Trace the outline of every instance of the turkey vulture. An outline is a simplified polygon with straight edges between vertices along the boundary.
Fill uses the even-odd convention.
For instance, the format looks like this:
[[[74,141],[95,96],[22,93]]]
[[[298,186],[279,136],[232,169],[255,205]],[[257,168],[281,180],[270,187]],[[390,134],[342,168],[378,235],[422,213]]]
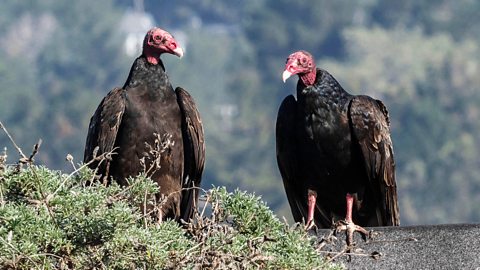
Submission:
[[[84,155],[84,163],[88,162],[103,154],[115,152],[107,162],[91,162],[90,167],[97,169],[97,174],[104,179],[112,178],[122,185],[126,185],[128,176],[135,176],[152,168],[149,176],[159,184],[160,192],[157,197],[166,196],[167,200],[160,210],[160,219],[170,218],[188,220],[192,215],[198,196],[195,187],[199,187],[205,159],[205,147],[202,123],[193,99],[186,90],[179,87],[173,90],[160,57],[162,53],[170,53],[182,58],[183,51],[169,32],[154,27],[146,35],[143,42],[143,52],[134,62],[123,88],[114,88],[101,102],[90,121]]]
[[[337,220],[337,229],[346,229],[350,239],[354,231],[367,232],[359,226],[399,226],[399,215],[395,177],[395,165],[387,110],[382,102],[365,95],[352,95],[345,91],[332,75],[325,70],[317,68],[311,54],[305,51],[298,51],[288,57],[283,75],[283,81],[295,74],[300,75],[297,87],[297,101],[291,94],[284,99],[279,109],[276,126],[277,160],[292,213],[296,223],[306,219],[307,228],[315,225],[320,228],[332,227],[332,220]]]

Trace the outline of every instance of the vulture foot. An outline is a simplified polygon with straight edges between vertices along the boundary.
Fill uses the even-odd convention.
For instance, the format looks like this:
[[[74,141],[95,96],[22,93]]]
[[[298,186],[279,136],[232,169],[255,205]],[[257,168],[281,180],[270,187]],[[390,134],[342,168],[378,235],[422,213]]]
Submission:
[[[335,235],[340,232],[345,231],[346,231],[347,239],[346,238],[347,245],[349,249],[354,245],[353,237],[355,232],[359,232],[362,236],[365,241],[369,238],[370,238],[370,232],[368,231],[364,228],[353,223],[354,222],[349,222],[345,220],[341,220],[335,223]]]
[[[314,220],[310,220],[312,221],[308,221],[305,225],[305,230],[308,231],[312,230],[316,232],[317,228],[316,224],[315,224]]]

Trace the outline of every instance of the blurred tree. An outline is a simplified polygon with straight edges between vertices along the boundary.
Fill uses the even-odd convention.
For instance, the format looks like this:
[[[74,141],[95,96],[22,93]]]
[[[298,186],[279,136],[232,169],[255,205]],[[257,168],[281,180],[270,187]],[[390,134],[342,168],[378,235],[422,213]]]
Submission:
[[[348,55],[348,60],[341,62],[323,59],[320,66],[329,70],[346,88],[358,93],[370,94],[384,100],[390,111],[397,166],[397,181],[400,191],[400,205],[404,224],[427,223],[474,221],[480,219],[480,213],[475,211],[480,199],[477,195],[479,188],[480,180],[478,172],[479,161],[480,137],[477,131],[479,92],[480,79],[478,79],[480,47],[471,40],[456,42],[447,34],[427,36],[419,30],[410,30],[398,28],[392,31],[380,28],[369,29],[360,27],[347,29],[344,33]]]
[[[9,1],[3,4],[2,11],[8,10],[7,20],[2,20],[0,26],[2,38],[0,50],[5,57],[1,62],[5,68],[0,73],[8,78],[1,80],[10,82],[8,88],[2,89],[2,112],[1,117],[7,127],[11,127],[19,144],[29,148],[38,138],[42,138],[47,147],[42,148],[39,156],[42,162],[57,168],[63,166],[66,153],[71,153],[80,161],[83,155],[83,145],[87,128],[86,114],[92,114],[98,101],[92,102],[92,93],[97,92],[98,99],[116,84],[121,86],[120,75],[127,73],[129,69],[124,58],[119,57],[121,45],[116,25],[120,12],[112,6],[112,1],[96,1],[61,2],[44,0],[42,1]],[[2,145],[9,145],[1,135]]]
[[[456,39],[475,37],[480,37],[480,29],[477,27],[480,21],[480,17],[477,15],[480,8],[480,2],[468,0],[451,1],[447,0],[435,0],[417,1],[413,0],[399,1],[391,0],[381,1],[375,0],[376,3],[372,7],[370,14],[370,21],[374,24],[381,25],[386,28],[393,28],[400,25],[410,28],[420,27],[424,29],[427,34],[432,34],[438,32],[448,32]]]
[[[262,105],[262,101],[258,100],[259,96],[264,95],[259,77],[260,73],[255,72],[256,64],[252,48],[245,36],[236,32],[230,33],[206,27],[204,28],[187,28],[188,44],[184,58],[180,61],[171,57],[164,57],[165,65],[174,86],[182,86],[189,90],[196,100],[203,120],[206,135],[207,153],[207,158],[203,184],[206,188],[211,185],[226,185],[229,189],[240,188],[246,190],[254,191],[268,201],[270,205],[276,208],[285,203],[286,199],[283,195],[283,186],[277,180],[278,175],[276,166],[273,160],[275,155],[272,128],[275,121],[268,116],[272,109]],[[251,109],[262,106],[261,110]]]
[[[123,38],[118,30],[123,13],[129,8],[143,9],[153,15],[159,26],[185,36],[187,50],[184,59],[164,56],[166,67],[174,86],[180,85],[189,90],[198,102],[205,126],[207,145],[207,157],[204,185],[225,185],[255,191],[282,215],[290,212],[276,164],[274,128],[278,106],[284,97],[295,92],[294,80],[282,84],[281,74],[285,59],[292,51],[307,49],[320,59],[321,66],[332,72],[347,89],[372,95],[385,100],[390,110],[397,162],[403,224],[476,221],[480,220],[479,123],[479,38],[480,2],[468,0],[385,1],[371,0],[358,1],[268,0],[224,1],[218,0],[180,1],[134,0],[80,1],[28,0],[24,1],[4,0],[0,12],[0,117],[26,152],[40,136],[45,141],[39,156],[40,162],[59,169],[65,166],[64,156],[71,152],[77,161],[81,160],[88,122],[100,100],[110,89],[123,84],[133,60],[122,53]],[[0,133],[0,147],[11,145],[4,135]]]

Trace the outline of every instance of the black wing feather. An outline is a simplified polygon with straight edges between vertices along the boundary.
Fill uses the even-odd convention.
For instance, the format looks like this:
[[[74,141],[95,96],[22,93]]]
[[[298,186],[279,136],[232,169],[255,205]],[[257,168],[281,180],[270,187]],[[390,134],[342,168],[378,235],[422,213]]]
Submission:
[[[175,91],[177,96],[177,101],[180,107],[182,114],[182,130],[184,146],[184,177],[183,188],[187,188],[182,191],[181,212],[181,218],[187,220],[193,216],[193,208],[196,207],[199,192],[195,188],[200,186],[205,160],[205,148],[204,133],[201,118],[194,101],[190,94],[181,87],[177,87]]]
[[[303,216],[307,217],[306,190],[303,190],[303,185],[299,176],[299,162],[297,158],[298,148],[298,142],[296,136],[295,128],[297,125],[297,103],[293,95],[288,95],[283,101],[280,106],[277,117],[276,128],[276,143],[277,161],[283,181],[287,197],[289,202],[293,217],[296,222],[302,222]]]
[[[310,159],[312,156],[304,157],[311,153],[304,149],[312,150],[316,146],[308,137],[303,126],[304,122],[299,117],[297,108],[298,104],[293,95],[289,95],[283,101],[279,109],[276,126],[276,140],[277,162],[283,180],[284,186],[293,217],[296,222],[305,222],[304,218],[308,217],[308,185],[309,173],[305,167],[305,158]],[[317,201],[315,208],[315,224],[321,228],[327,228],[331,226],[331,221],[330,216],[323,205]]]
[[[97,146],[96,157],[113,150],[118,131],[120,127],[125,108],[125,101],[124,90],[120,88],[116,88],[111,91],[103,99],[96,110],[90,121],[88,133],[86,141],[84,156],[84,164],[90,161],[94,158],[93,154]],[[97,173],[104,174],[105,166],[102,166]],[[93,162],[90,166],[92,168],[96,168],[98,164],[97,162]]]
[[[354,134],[358,141],[363,155],[365,167],[377,201],[380,206],[380,212],[381,224],[388,226],[400,224],[396,184],[395,177],[395,165],[392,141],[391,140],[388,113],[386,108],[381,101],[373,99],[367,96],[357,96],[351,101],[350,116]]]

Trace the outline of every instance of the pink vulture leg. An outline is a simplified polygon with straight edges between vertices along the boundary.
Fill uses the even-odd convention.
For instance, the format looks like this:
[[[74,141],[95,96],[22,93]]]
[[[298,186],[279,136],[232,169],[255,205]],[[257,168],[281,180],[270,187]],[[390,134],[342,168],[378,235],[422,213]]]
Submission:
[[[353,243],[353,235],[355,231],[357,231],[367,237],[369,236],[369,232],[365,229],[364,228],[353,223],[352,218],[352,210],[353,206],[354,198],[351,194],[347,193],[346,198],[347,207],[345,220],[338,221],[336,225],[336,232],[345,231],[346,231],[347,235],[347,244],[350,248],[351,247]]]
[[[352,218],[352,211],[354,198],[351,194],[347,193],[346,196],[346,206],[347,204],[346,213],[345,221],[348,223],[353,223]]]
[[[308,189],[308,213],[306,225],[306,229],[310,229],[314,227],[315,226],[314,217],[314,216],[316,201],[317,194],[316,191]]]

